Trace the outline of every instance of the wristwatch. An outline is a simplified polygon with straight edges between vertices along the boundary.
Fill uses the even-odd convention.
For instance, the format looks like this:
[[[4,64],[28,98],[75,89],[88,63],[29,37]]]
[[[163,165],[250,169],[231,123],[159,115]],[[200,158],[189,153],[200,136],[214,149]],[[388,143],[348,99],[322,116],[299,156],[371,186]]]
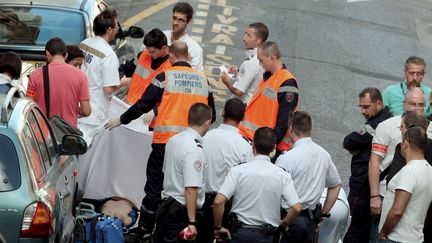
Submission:
[[[331,216],[332,215],[328,212],[327,213],[323,213],[322,212],[321,217],[327,218],[330,218]]]

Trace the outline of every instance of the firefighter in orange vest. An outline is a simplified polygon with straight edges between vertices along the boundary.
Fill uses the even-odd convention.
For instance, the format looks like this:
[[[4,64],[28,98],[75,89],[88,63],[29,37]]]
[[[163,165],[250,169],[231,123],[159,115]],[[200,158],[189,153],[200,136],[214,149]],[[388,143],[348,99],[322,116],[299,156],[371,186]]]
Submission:
[[[291,143],[287,132],[289,115],[296,110],[299,98],[297,82],[295,78],[286,68],[282,62],[281,55],[278,45],[273,42],[265,42],[258,48],[258,60],[265,71],[264,78],[259,84],[257,90],[247,106],[244,120],[240,123],[239,128],[242,135],[251,140],[252,140],[255,132],[258,128],[266,126],[273,128],[276,134],[276,145],[277,143],[276,155],[273,159],[274,161],[281,152],[291,149]]]
[[[164,159],[165,145],[171,137],[187,128],[188,124],[187,120],[189,108],[195,103],[205,103],[209,104],[213,111],[213,123],[215,119],[215,108],[214,99],[209,87],[208,82],[204,74],[193,69],[188,62],[188,47],[184,42],[176,41],[169,48],[170,56],[170,60],[172,67],[157,75],[139,100],[118,118],[112,119],[104,126],[110,130],[122,124],[127,124],[152,109],[157,105],[157,114],[153,134],[152,151],[149,157],[146,171],[147,181],[144,190],[146,195],[142,202],[137,241],[144,241],[149,238],[154,226],[155,218],[155,213],[161,201],[161,193],[163,185],[163,175],[162,168]]]
[[[146,48],[143,52],[140,53],[134,73],[132,77],[126,99],[128,104],[133,104],[140,99],[146,89],[151,83],[157,74],[171,67],[171,64],[169,60],[169,49],[167,45],[167,39],[164,33],[159,29],[155,28],[146,34],[143,41]],[[148,125],[154,118],[155,114],[154,110],[151,110],[144,115],[144,120]],[[150,124],[150,128],[154,128],[154,123]]]

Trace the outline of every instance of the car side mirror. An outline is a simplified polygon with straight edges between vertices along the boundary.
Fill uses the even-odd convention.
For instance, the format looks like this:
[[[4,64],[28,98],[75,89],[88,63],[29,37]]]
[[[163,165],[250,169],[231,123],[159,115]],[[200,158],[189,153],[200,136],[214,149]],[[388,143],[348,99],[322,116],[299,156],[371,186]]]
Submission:
[[[85,141],[82,137],[75,135],[64,135],[62,139],[61,148],[61,152],[59,152],[63,155],[75,155],[84,154],[87,150],[87,145]]]
[[[143,37],[145,33],[143,29],[139,27],[135,26],[130,26],[128,30],[123,32],[123,34],[126,38],[128,36],[135,39],[141,38]]]

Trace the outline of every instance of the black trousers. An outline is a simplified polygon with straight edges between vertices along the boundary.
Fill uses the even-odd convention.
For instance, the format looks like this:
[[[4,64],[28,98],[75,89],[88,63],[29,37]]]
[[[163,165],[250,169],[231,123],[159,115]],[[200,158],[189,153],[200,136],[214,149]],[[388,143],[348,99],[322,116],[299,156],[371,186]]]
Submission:
[[[152,144],[152,151],[149,157],[146,170],[146,174],[147,180],[144,189],[146,195],[142,201],[142,205],[148,210],[152,211],[156,211],[161,201],[161,193],[163,189],[163,180],[164,176],[162,170],[164,158],[165,148],[166,144]]]
[[[232,238],[231,243],[273,243],[274,237],[273,235],[269,235],[261,233],[258,229],[252,229],[241,227],[236,233],[232,235]]]
[[[289,227],[289,229],[286,233],[282,238],[281,242],[288,243],[312,243],[316,235],[317,223],[312,219],[309,216],[299,215]]]
[[[344,243],[360,243],[369,242],[370,233],[372,221],[372,217],[370,211],[370,201],[369,192],[363,193],[350,192],[348,196],[348,200],[350,208],[351,216],[352,217],[350,226],[346,234],[344,239]]]

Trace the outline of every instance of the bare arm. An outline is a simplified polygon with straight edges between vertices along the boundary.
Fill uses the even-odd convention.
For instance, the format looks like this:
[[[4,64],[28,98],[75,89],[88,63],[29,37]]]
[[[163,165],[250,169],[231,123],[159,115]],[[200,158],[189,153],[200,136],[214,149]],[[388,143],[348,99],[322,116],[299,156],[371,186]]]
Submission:
[[[412,194],[408,192],[403,190],[397,189],[395,193],[395,198],[392,206],[386,218],[383,226],[380,232],[380,237],[383,238],[387,238],[387,237],[393,230],[396,226],[400,220],[403,214],[410,199],[411,195]]]
[[[219,240],[222,236],[222,234],[226,234],[230,240],[231,238],[230,231],[222,227],[222,221],[225,208],[224,209],[225,204],[228,199],[222,194],[218,193],[215,198],[214,201],[213,209],[214,223],[215,231],[214,229],[215,238]],[[216,227],[221,227],[220,229],[216,229]]]
[[[80,105],[78,113],[80,117],[86,117],[90,115],[91,114],[91,110],[90,101],[88,100],[82,100],[81,102],[80,100]]]
[[[299,203],[297,203],[292,206],[293,207],[288,208],[286,217],[282,220],[282,226],[286,227],[287,226],[291,224],[300,213],[301,211],[301,204]]]
[[[131,78],[128,78],[124,76],[120,81],[120,83],[119,85],[115,85],[111,86],[103,87],[103,90],[105,94],[111,94],[115,92],[120,88],[123,86],[128,86],[130,83]]]
[[[368,173],[369,179],[371,202],[370,200],[371,213],[374,214],[380,214],[381,210],[381,203],[382,205],[381,199],[378,195],[379,195],[379,183],[380,165],[382,161],[383,158],[376,154],[372,152],[371,155],[369,162]]]
[[[341,188],[341,186],[340,184],[328,189],[326,199],[324,203],[322,211],[324,212],[322,213],[326,213],[330,212],[330,211],[337,199]]]
[[[189,222],[196,222],[196,208],[198,193],[198,188],[196,187],[185,187],[185,199],[187,211]],[[188,225],[189,229],[192,231],[192,235],[190,239],[190,240],[194,240],[197,234],[197,230],[195,225]]]
[[[224,83],[231,93],[232,93],[238,96],[242,96],[244,93],[241,91],[235,88],[231,82],[230,78],[229,77],[226,73],[222,73],[222,74],[221,78],[223,83]]]

